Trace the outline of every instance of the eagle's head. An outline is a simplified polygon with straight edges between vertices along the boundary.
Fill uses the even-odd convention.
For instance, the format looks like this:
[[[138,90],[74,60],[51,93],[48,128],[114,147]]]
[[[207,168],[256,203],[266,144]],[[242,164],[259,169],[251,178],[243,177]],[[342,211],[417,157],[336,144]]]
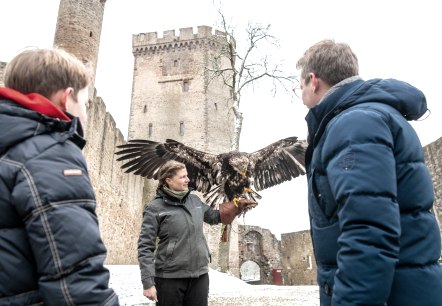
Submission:
[[[246,155],[237,153],[239,154],[237,154],[232,155],[229,159],[229,163],[232,168],[238,173],[240,173],[243,178],[245,178],[247,170],[249,166],[250,161]]]

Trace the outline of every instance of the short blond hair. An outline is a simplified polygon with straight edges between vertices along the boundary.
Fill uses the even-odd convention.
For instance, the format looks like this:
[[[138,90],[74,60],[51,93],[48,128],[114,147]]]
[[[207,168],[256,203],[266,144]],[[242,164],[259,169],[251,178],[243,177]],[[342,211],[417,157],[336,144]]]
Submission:
[[[91,80],[89,72],[85,65],[77,58],[73,55],[61,49],[40,49],[30,49],[23,51],[14,57],[6,66],[4,74],[4,83],[6,87],[16,90],[24,94],[37,93],[49,98],[55,93],[61,89],[65,89],[71,86],[74,90],[75,99],[78,91],[88,86]]]

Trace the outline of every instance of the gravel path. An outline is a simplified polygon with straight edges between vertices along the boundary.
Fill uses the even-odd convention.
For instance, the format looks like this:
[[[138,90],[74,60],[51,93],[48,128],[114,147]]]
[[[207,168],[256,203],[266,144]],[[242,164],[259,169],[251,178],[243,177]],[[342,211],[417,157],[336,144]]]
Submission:
[[[250,285],[233,276],[210,269],[209,275],[210,281],[209,306],[315,306],[319,305],[319,295],[317,286],[284,286],[262,285]],[[142,289],[138,265],[108,265],[111,274],[110,281],[110,285],[116,292],[119,296],[120,304],[128,306],[156,305],[148,300],[142,295]]]

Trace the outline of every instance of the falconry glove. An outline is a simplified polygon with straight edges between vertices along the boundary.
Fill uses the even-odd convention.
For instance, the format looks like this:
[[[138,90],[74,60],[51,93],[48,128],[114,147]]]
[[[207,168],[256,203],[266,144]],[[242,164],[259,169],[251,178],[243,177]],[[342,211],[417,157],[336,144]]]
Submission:
[[[219,205],[219,207],[221,222],[226,225],[231,224],[235,218],[236,217],[257,206],[257,202],[242,198],[238,200],[236,206],[233,201],[223,203]]]

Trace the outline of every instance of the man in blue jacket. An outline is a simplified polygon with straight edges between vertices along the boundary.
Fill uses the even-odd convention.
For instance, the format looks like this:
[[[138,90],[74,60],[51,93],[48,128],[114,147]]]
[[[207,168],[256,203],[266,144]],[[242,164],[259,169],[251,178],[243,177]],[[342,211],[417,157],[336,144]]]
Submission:
[[[303,103],[310,109],[306,117],[309,133],[306,163],[309,193],[309,210],[312,238],[317,264],[321,305],[359,305],[430,306],[442,305],[442,268],[438,261],[441,249],[439,228],[432,210],[434,195],[431,176],[424,162],[423,150],[417,134],[407,121],[419,119],[427,110],[426,100],[423,93],[407,83],[392,79],[376,79],[365,81],[358,76],[358,59],[347,44],[324,40],[310,47],[298,61],[297,68],[301,70],[301,86]]]
[[[0,87],[0,305],[119,305],[118,298],[114,291],[108,287],[109,273],[103,265],[107,250],[101,240],[95,208],[95,196],[89,179],[85,160],[81,150],[85,144],[80,121],[86,121],[86,102],[88,98],[89,77],[82,62],[62,50],[31,49],[19,54],[9,62],[5,69],[4,80],[6,88]]]

